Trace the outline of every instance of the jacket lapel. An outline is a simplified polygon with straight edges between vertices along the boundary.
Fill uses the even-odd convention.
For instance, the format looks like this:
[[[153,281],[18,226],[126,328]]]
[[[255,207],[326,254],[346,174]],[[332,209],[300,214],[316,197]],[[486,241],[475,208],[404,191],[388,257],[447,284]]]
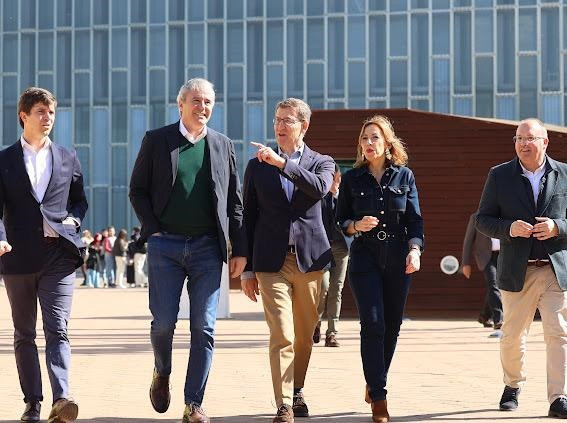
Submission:
[[[52,169],[48,186],[45,192],[43,200],[45,200],[49,195],[53,187],[55,180],[54,174],[62,169],[62,164],[63,160],[61,148],[52,141],[50,150],[52,158]]]
[[[169,160],[171,164],[171,188],[174,185],[177,173],[179,157],[179,149],[182,144],[184,138],[179,131],[179,121],[175,124],[170,125],[170,130],[166,138],[168,146],[169,156]]]
[[[517,159],[511,163],[513,163],[513,186],[516,192],[517,196],[524,205],[530,212],[530,214],[534,215],[536,211],[536,206],[533,197],[529,180],[523,175],[523,172],[518,159]]]
[[[313,155],[312,150],[309,149],[307,145],[304,145],[304,149],[300,159],[299,164],[300,167],[305,169],[309,169],[310,166],[313,159]],[[292,202],[293,202],[297,194],[298,190],[296,186],[294,184],[294,189],[292,199],[291,203]]]
[[[555,194],[557,186],[557,171],[555,168],[554,163],[551,162],[551,159],[547,158],[549,164],[551,168],[549,172],[543,177],[547,179],[545,180],[542,179],[543,189],[540,194],[544,197],[538,202],[540,206],[541,205],[538,209],[538,216],[542,216],[549,205],[554,194]]]
[[[16,174],[16,177],[24,183],[24,186],[36,200],[34,192],[28,175],[25,166],[23,155],[23,149],[19,139],[11,153],[12,159],[11,161]]]

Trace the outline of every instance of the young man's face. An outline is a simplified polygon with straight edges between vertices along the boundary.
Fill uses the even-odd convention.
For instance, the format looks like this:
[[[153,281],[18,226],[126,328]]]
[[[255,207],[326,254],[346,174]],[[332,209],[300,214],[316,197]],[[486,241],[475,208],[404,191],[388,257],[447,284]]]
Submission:
[[[24,132],[33,136],[40,136],[44,137],[49,135],[53,127],[55,119],[55,104],[51,103],[47,104],[43,103],[36,103],[31,109],[29,113],[21,112],[19,117],[23,121],[24,127]]]

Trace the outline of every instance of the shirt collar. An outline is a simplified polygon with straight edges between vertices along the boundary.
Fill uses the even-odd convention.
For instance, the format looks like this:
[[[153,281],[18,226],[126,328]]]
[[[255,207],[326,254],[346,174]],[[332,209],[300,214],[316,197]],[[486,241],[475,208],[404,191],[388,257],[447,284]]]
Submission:
[[[547,158],[541,166],[537,168],[534,172],[532,172],[526,169],[523,165],[519,159],[518,161],[519,163],[524,174],[524,175],[529,176],[537,176],[543,174],[545,171],[547,162]]]
[[[207,126],[204,126],[203,130],[202,131],[197,137],[193,137],[188,131],[181,120],[179,122],[179,130],[185,139],[186,138],[190,143],[195,144],[199,141],[206,137],[207,133]]]
[[[300,147],[292,153],[289,157],[289,159],[300,159],[303,153],[305,147],[305,143],[302,143]],[[285,154],[278,145],[278,153],[280,156],[284,154]]]
[[[36,152],[31,146],[24,138],[22,133],[20,140],[23,149],[28,151],[31,152],[36,153],[42,150],[46,149],[46,150],[50,148],[52,142],[49,137],[46,137],[44,144],[41,148],[41,149]]]

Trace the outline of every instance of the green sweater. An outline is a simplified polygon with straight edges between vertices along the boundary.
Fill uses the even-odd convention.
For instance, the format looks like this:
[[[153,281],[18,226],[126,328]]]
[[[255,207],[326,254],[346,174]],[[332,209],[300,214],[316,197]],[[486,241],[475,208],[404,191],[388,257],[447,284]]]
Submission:
[[[160,219],[161,226],[166,232],[191,236],[196,236],[208,233],[216,235],[217,229],[216,216],[212,197],[211,176],[208,144],[206,137],[195,144],[188,142],[179,149],[179,156],[177,174],[170,199]]]

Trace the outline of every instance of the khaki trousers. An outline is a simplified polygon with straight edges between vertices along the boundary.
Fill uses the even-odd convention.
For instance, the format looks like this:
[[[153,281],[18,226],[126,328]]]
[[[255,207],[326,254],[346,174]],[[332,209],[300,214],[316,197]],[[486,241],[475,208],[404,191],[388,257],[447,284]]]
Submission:
[[[542,320],[547,358],[547,381],[548,399],[551,404],[558,397],[567,395],[566,371],[567,361],[567,291],[561,291],[551,265],[542,267],[528,267],[523,288],[521,292],[513,292],[501,290],[504,318],[502,329],[503,334],[500,345],[501,359],[504,375],[504,383],[509,386],[515,388],[521,387],[526,381],[525,356],[526,350],[526,338],[536,310],[539,309]]]
[[[279,272],[257,272],[256,275],[261,293],[265,316],[270,331],[269,354],[273,386],[276,403],[278,407],[284,404],[293,405],[293,388],[303,388],[313,343],[312,336],[318,320],[317,308],[322,275],[322,271],[303,273],[299,271],[295,255],[288,252],[283,266]]]

